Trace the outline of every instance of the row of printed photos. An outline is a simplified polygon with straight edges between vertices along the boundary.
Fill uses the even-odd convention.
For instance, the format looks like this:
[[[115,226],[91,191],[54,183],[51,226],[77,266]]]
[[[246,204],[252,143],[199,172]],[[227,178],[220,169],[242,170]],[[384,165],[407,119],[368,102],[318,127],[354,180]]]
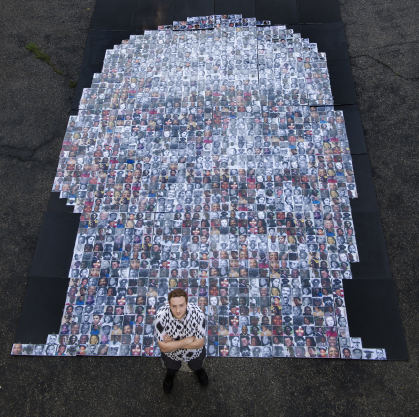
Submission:
[[[107,345],[96,344],[76,345],[57,344],[53,343],[44,345],[40,344],[35,345],[29,344],[14,344],[12,350],[12,355],[49,356],[131,356],[153,357],[160,356],[160,351],[157,345],[141,347],[141,337],[134,337],[132,343],[124,344],[118,342]],[[317,358],[339,358],[338,348],[332,347],[297,347],[274,345],[273,347],[263,346],[225,346],[208,345],[207,350],[207,356],[213,357],[217,356],[222,357],[261,357],[265,358],[276,357]],[[340,349],[341,353],[340,358],[345,359],[386,360],[386,353],[384,349],[356,348],[345,347]],[[55,334],[48,337],[57,338]]]
[[[192,17],[188,17],[186,21],[174,21],[172,25],[166,25],[158,26],[158,30],[172,29],[175,30],[197,30],[232,27],[244,27],[267,26],[271,26],[271,21],[265,20],[261,21],[257,21],[256,18],[242,18],[242,15],[233,14],[235,15],[216,15]]]

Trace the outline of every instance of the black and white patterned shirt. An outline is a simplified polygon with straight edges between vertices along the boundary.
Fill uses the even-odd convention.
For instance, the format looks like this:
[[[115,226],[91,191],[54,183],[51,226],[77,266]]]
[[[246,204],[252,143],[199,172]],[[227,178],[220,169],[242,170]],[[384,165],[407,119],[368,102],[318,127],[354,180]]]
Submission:
[[[160,308],[156,316],[155,327],[156,336],[159,341],[164,342],[163,338],[166,334],[171,337],[174,341],[184,339],[184,338],[194,336],[198,339],[206,338],[206,319],[204,314],[200,308],[195,304],[188,304],[186,315],[180,320],[176,319],[171,312],[169,304],[168,304]],[[170,358],[179,361],[189,361],[198,357],[201,353],[203,348],[197,349],[179,349],[165,354]]]

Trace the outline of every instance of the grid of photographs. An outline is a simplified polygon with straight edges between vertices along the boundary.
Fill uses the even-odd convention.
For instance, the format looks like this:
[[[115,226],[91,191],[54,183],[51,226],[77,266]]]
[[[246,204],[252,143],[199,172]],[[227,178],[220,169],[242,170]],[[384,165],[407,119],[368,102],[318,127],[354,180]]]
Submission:
[[[262,21],[257,21],[256,18],[242,18],[242,15],[212,15],[208,16],[188,17],[186,21],[174,21],[172,25],[159,26],[158,30],[174,29],[174,31],[191,30],[203,30],[217,28],[225,28],[246,27],[267,26],[271,26],[271,21],[266,20]]]
[[[168,292],[180,287],[189,293],[189,303],[197,303],[208,317],[207,356],[385,359],[384,349],[363,349],[361,339],[350,336],[342,280],[351,278],[351,263],[359,261],[349,198],[358,197],[343,112],[334,109],[326,57],[313,43],[288,28],[235,15],[188,18],[186,22],[174,22],[173,27],[134,36],[106,53],[102,72],[94,75],[91,88],[84,89],[78,115],[70,117],[53,188],[81,217],[69,275],[70,281],[61,325],[57,335],[49,335],[46,345],[14,345],[12,354],[42,355],[161,356],[154,334],[155,313],[168,301]]]

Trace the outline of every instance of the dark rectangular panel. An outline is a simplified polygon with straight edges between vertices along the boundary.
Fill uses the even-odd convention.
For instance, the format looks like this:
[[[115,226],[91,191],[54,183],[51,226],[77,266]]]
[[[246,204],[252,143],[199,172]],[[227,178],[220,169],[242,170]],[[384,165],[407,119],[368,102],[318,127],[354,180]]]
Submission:
[[[341,22],[335,22],[332,23],[301,25],[300,29],[302,38],[308,38],[310,42],[317,43],[319,52],[325,52],[328,61],[343,60],[349,61],[346,39],[343,23]]]
[[[210,15],[214,15],[214,0],[202,0],[198,1],[194,0],[175,0],[174,14],[174,18],[173,20],[177,21],[186,20],[187,17],[206,16]],[[239,11],[236,13],[240,13]]]
[[[47,339],[47,335],[59,332],[67,291],[69,279],[52,277],[48,278],[40,277],[30,277],[29,284],[27,290],[18,328],[14,339],[16,343],[31,344],[45,344]]]
[[[354,279],[358,280],[387,279],[392,279],[392,275],[377,201],[369,163],[367,155],[353,155],[352,158],[355,176],[359,197],[356,199],[351,199],[351,206],[360,262],[351,264],[351,268]]]
[[[357,187],[359,197],[356,199],[351,199],[351,207],[353,213],[363,212],[379,212],[371,170],[369,162],[368,155],[352,155],[352,159],[354,170],[355,180]]]
[[[362,281],[344,280],[344,290],[350,333],[350,337],[362,337],[363,348],[382,348],[386,349],[387,359],[394,360],[409,360],[402,323],[399,311],[397,297],[393,280],[384,280],[368,280]]]
[[[341,17],[340,10],[339,0],[298,0],[298,5],[299,23],[323,23],[336,22],[341,21]]]
[[[366,212],[364,213],[353,213],[353,220],[356,233],[356,240],[360,262],[351,264],[351,268],[354,280],[363,280],[392,279],[392,274],[385,241],[379,212]]]
[[[58,192],[52,192],[51,195],[47,208],[47,211],[52,212],[60,212],[73,213],[74,206],[66,205],[67,199],[63,198],[60,198],[60,193]]]
[[[215,15],[234,14],[242,14],[243,17],[246,18],[256,17],[256,0],[215,0]]]
[[[159,25],[172,25],[173,21],[174,9],[175,0],[156,1],[154,0],[140,0],[137,4],[132,20],[131,31],[157,30]]]
[[[130,30],[133,13],[134,13],[138,0],[97,0],[96,3],[90,26],[90,30]]]
[[[344,61],[328,61],[328,67],[333,97],[334,97],[334,103],[337,105],[357,104],[357,99],[353,80],[350,66],[349,61]]]
[[[256,16],[257,20],[270,20],[274,24],[298,24],[298,19],[297,4],[296,0],[280,0],[276,1],[268,0],[256,0]]]
[[[80,218],[80,214],[67,213],[61,212],[46,212],[43,221],[42,226],[30,272],[30,276],[51,277],[56,277],[67,278],[70,266],[75,242]]]
[[[102,69],[105,53],[107,49],[113,49],[114,45],[121,44],[122,41],[130,38],[130,32],[129,31],[90,31],[88,37],[81,68],[77,82],[76,92],[73,100],[72,109],[78,109],[79,104],[83,88],[87,88],[91,87],[92,79],[94,73],[100,73]]]
[[[366,154],[367,150],[360,116],[359,109],[358,105],[345,105],[343,106],[335,106],[335,110],[342,110],[344,114],[345,124],[350,146],[351,154]]]

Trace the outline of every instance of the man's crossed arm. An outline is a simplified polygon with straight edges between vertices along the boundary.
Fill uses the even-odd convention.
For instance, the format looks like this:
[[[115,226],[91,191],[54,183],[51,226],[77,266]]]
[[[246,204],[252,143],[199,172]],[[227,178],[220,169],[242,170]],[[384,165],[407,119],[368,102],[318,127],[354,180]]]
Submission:
[[[197,339],[195,336],[187,337],[183,339],[174,341],[170,336],[164,334],[164,342],[158,341],[158,344],[160,348],[161,352],[165,353],[174,351],[180,349],[198,349],[203,347],[205,343],[205,338]]]

